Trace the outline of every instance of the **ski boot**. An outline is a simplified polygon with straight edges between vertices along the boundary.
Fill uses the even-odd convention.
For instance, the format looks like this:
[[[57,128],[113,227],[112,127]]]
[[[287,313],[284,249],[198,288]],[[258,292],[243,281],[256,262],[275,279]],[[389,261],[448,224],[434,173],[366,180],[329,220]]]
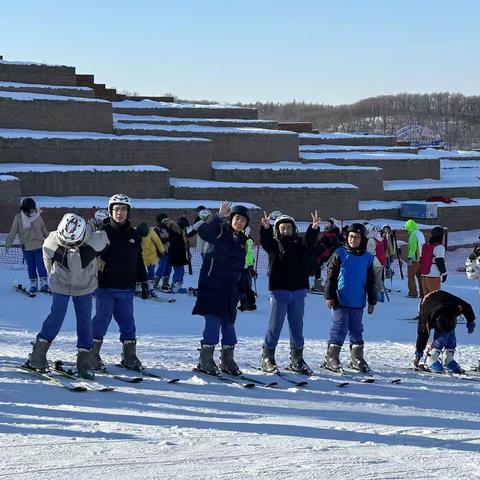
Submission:
[[[46,355],[50,347],[51,343],[46,340],[41,338],[37,338],[34,343],[32,342],[33,347],[32,351],[29,355],[26,364],[27,366],[36,370],[43,371],[48,371],[49,367]]]
[[[33,278],[31,279],[30,280],[30,286],[29,293],[32,294],[36,294],[38,291],[38,280],[37,278]]]
[[[237,376],[241,375],[242,373],[238,366],[234,360],[234,346],[229,346],[223,345],[222,347],[220,360],[219,367],[222,372],[232,375]]]
[[[443,363],[445,370],[449,373],[453,373],[460,374],[465,373],[465,372],[454,358],[454,355],[455,349],[445,349],[443,357]]]
[[[79,348],[77,354],[77,360],[76,364],[78,377],[88,380],[94,380],[95,376],[92,367],[92,357],[93,355],[92,350],[90,350]]]
[[[427,358],[425,366],[428,371],[441,374],[446,373],[443,366],[439,359],[442,350],[436,349],[431,349],[427,354]]]
[[[311,289],[313,291],[323,293],[325,288],[322,282],[322,279],[320,278],[316,279],[315,279],[314,283]]]
[[[312,375],[313,372],[305,361],[303,357],[303,348],[296,348],[292,347],[290,351],[290,355],[289,359],[290,361],[289,369],[297,373],[305,375]]]
[[[364,358],[363,354],[364,350],[364,345],[352,344],[350,346],[351,356],[351,360],[350,367],[363,373],[366,373],[370,371],[370,369],[367,363]]]
[[[172,293],[177,294],[185,294],[187,293],[187,289],[182,287],[183,283],[184,282],[174,282],[172,286]]]
[[[270,373],[274,373],[278,371],[278,367],[276,366],[275,357],[275,349],[271,349],[266,347],[263,347],[262,362],[262,370],[265,372]]]
[[[377,298],[377,302],[382,303],[386,302],[385,301],[385,295],[383,291],[379,290],[377,290],[376,294]]]
[[[148,281],[149,293],[149,297],[152,298],[158,297],[154,290],[154,281],[150,280]]]
[[[339,373],[341,373],[343,370],[339,357],[342,346],[335,344],[329,344],[327,349],[327,353],[324,360],[323,367],[328,370]]]
[[[128,341],[124,341],[122,345],[122,359],[121,363],[125,368],[133,370],[140,371],[143,369],[143,366],[138,358],[136,354],[136,340],[130,340]]]
[[[162,278],[162,283],[160,289],[161,291],[169,293],[171,292],[171,287],[169,283],[169,277],[166,277],[166,276]]]
[[[92,350],[91,361],[92,369],[95,370],[101,371],[106,370],[105,365],[101,357],[100,356],[100,350],[103,343],[103,340],[99,340],[95,339],[94,338],[92,346]]]
[[[215,363],[213,359],[214,350],[216,345],[201,344],[201,348],[198,350],[200,351],[199,362],[197,366],[197,370],[198,370],[211,375],[219,375],[220,371]]]
[[[242,312],[246,310],[247,310],[247,303],[246,298],[240,298],[240,305],[236,308]]]
[[[153,282],[153,288],[155,289],[159,289],[160,279],[161,281],[160,277],[155,276]]]
[[[48,284],[48,280],[47,277],[44,277],[40,278],[40,288],[41,292],[46,293],[51,293],[51,291]]]

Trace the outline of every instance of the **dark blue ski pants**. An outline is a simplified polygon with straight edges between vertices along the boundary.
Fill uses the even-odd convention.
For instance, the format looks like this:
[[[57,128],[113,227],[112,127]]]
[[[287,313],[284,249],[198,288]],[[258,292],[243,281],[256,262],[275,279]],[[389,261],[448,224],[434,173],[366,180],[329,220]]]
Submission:
[[[99,288],[96,292],[96,313],[93,319],[93,338],[97,340],[103,340],[113,316],[119,327],[120,333],[120,342],[135,340],[136,336],[136,330],[133,311],[134,290],[127,289],[127,290],[103,288]]]
[[[350,344],[361,345],[364,343],[363,338],[363,322],[362,320],[364,308],[337,307],[337,308],[332,309],[332,317],[333,323],[331,328],[329,344],[334,344],[342,346],[348,332],[350,336]]]
[[[208,314],[204,315],[205,321],[205,325],[203,333],[203,339],[201,340],[201,344],[212,345],[216,345],[219,343],[220,329],[222,333],[222,346],[233,346],[237,344],[237,338],[234,323],[227,319],[221,318],[214,315]]]
[[[47,272],[44,264],[42,250],[41,248],[33,250],[23,250],[23,256],[28,268],[28,273],[29,279],[37,279],[37,271],[38,273],[38,277],[43,278],[47,278]]]

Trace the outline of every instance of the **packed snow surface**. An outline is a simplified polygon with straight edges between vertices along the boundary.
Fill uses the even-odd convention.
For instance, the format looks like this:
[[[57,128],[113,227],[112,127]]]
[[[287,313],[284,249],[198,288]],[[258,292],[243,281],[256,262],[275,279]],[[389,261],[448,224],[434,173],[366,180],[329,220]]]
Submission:
[[[235,355],[245,375],[265,381],[278,381],[277,387],[245,389],[191,371],[197,360],[204,320],[190,314],[195,298],[177,294],[177,303],[170,304],[134,299],[139,357],[151,371],[182,381],[176,385],[146,379],[137,386],[98,376],[99,381],[115,387],[115,392],[71,392],[10,367],[24,361],[31,348],[30,344],[50,309],[51,296],[41,294],[32,299],[13,291],[13,281],[26,282],[27,272],[19,265],[12,265],[13,270],[0,270],[0,293],[3,299],[0,322],[0,478],[25,479],[174,479],[321,479],[356,480],[360,478],[401,480],[443,478],[479,479],[480,475],[480,382],[431,374],[417,374],[410,369],[416,333],[416,321],[406,320],[417,313],[417,300],[405,298],[406,284],[395,277],[390,302],[378,305],[373,315],[364,315],[366,352],[376,383],[365,384],[322,371],[318,367],[325,354],[331,316],[321,296],[307,295],[305,317],[305,358],[316,373],[304,388],[297,388],[276,377],[261,374],[255,369],[260,363],[262,341],[270,314],[265,273],[262,269],[258,281],[258,311],[239,313],[236,324],[239,341]],[[74,361],[76,340],[74,314],[70,305],[62,331],[50,349],[49,358]],[[458,361],[467,368],[479,359],[478,332],[468,336],[464,324],[457,325]],[[478,283],[469,281],[462,275],[450,274],[443,288],[470,301],[478,313]],[[119,361],[120,349],[116,324],[113,320],[101,351],[109,368],[117,373],[126,373],[111,366]],[[288,364],[288,330],[286,325],[276,355],[279,366]],[[187,276],[185,286],[196,286],[195,277]],[[345,365],[348,359],[348,344],[341,354]],[[337,386],[345,380],[350,382],[345,388]],[[390,383],[399,377],[401,384]]]

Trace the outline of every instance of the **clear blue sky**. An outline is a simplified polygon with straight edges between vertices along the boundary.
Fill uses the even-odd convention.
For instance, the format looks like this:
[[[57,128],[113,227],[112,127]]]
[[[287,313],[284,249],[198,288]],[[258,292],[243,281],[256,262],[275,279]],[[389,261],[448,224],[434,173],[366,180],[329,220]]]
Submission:
[[[184,99],[203,99],[236,102],[305,100],[311,102],[339,104],[352,102],[369,96],[403,92],[455,91],[470,95],[480,94],[480,0],[402,0],[199,0],[0,0],[0,52],[6,60],[27,60],[76,66],[78,73],[94,73],[97,81],[114,87],[151,95],[170,92]]]

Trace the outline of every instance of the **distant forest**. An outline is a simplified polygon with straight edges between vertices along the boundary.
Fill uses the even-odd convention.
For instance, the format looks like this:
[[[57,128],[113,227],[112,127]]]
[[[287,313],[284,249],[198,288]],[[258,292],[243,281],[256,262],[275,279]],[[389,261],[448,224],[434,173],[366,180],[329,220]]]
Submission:
[[[352,104],[336,106],[301,102],[275,103],[266,103],[240,104],[244,106],[254,107],[259,110],[259,118],[281,121],[311,121],[314,129],[331,132],[336,131],[346,132],[359,131],[382,134],[393,134],[402,127],[409,125],[423,125],[440,136],[450,148],[480,148],[480,96],[467,96],[457,93],[414,94],[402,93],[395,95],[387,95],[367,98]]]

